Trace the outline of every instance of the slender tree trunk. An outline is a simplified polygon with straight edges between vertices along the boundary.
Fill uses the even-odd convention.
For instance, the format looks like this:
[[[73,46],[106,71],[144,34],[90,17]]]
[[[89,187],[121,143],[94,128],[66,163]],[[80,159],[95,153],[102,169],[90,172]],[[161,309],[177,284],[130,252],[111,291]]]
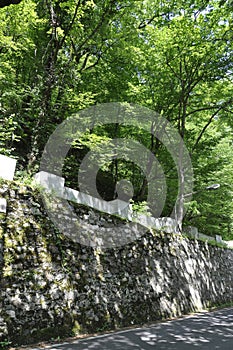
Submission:
[[[179,153],[178,174],[178,179],[179,183],[178,196],[175,206],[175,218],[177,222],[177,227],[179,232],[182,232],[182,226],[184,214],[184,204],[185,182],[185,174],[184,153],[184,142],[186,122],[187,108],[188,100],[188,96],[185,96],[185,88],[186,82],[182,79],[181,86],[182,88],[180,100],[179,113],[178,128],[181,138],[179,145],[178,144],[179,149]],[[180,74],[182,77],[182,64],[181,62],[180,70]]]

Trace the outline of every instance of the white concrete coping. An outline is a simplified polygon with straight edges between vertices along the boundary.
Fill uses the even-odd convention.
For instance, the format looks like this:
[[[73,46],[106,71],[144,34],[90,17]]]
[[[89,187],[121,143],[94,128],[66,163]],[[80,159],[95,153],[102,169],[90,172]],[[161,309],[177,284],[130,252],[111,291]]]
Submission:
[[[188,234],[190,236],[197,239],[203,239],[207,241],[208,242],[212,241],[216,241],[216,243],[219,243],[225,245],[226,247],[233,248],[233,241],[227,241],[223,240],[222,236],[221,235],[209,236],[205,234],[200,233],[197,228],[192,226],[189,226],[184,228],[184,232]]]
[[[16,164],[17,161],[14,159],[10,157],[2,155],[0,155],[0,177],[6,180],[8,180],[12,181],[14,177],[15,170]]]
[[[224,241],[224,242],[227,246],[228,248],[232,248],[233,250],[233,240],[229,241]]]
[[[118,199],[111,201],[106,201],[78,191],[64,186],[65,179],[56,175],[42,171],[35,175],[35,180],[43,186],[46,190],[50,191],[56,195],[56,196],[76,203],[85,205],[97,210],[110,214],[118,215],[123,218],[140,224],[146,227],[150,228],[154,228],[158,230],[163,230],[164,232],[171,233],[177,232],[177,222],[173,219],[169,217],[157,218],[152,217],[144,215],[134,214],[132,211],[131,204],[127,202]]]
[[[60,197],[63,197],[64,188],[65,180],[64,178],[44,171],[41,171],[34,176],[35,181],[38,183],[48,191],[53,193]]]
[[[6,213],[7,207],[7,203],[6,199],[2,198],[0,198],[0,213]]]
[[[224,243],[221,235],[216,235],[215,238],[217,243]]]
[[[128,215],[129,203],[117,199],[109,202],[98,198],[92,197],[91,195],[80,192],[67,187],[66,186],[64,190],[64,194],[63,198],[81,204],[86,205],[93,208],[103,212],[105,212],[109,214],[117,214],[128,218]]]
[[[133,221],[137,222],[141,224],[146,227],[150,228],[154,228],[158,230],[162,230],[168,233],[178,233],[178,228],[176,220],[173,219],[169,217],[154,218],[154,217],[143,215],[137,215],[137,214],[133,217]]]
[[[203,234],[199,232],[198,233],[198,238],[205,239],[203,240],[212,241],[217,239],[213,236],[211,236],[204,234]]]

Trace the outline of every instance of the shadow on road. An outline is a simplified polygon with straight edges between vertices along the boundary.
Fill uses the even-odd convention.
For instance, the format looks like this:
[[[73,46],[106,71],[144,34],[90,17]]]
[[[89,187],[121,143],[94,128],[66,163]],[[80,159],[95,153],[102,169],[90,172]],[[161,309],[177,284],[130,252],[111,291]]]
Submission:
[[[229,308],[209,313],[203,313],[177,320],[170,321],[163,323],[157,324],[153,326],[118,332],[116,333],[76,341],[72,343],[66,343],[58,345],[53,345],[50,349],[57,350],[134,350],[138,349],[145,350],[169,350],[206,349],[211,349],[232,350],[233,346],[233,308]]]

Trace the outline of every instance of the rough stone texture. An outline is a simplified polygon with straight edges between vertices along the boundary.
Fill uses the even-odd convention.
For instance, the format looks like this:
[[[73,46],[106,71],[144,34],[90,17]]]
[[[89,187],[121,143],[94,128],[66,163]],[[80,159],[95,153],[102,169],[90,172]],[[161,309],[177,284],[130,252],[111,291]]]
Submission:
[[[190,240],[181,236],[152,231],[148,231],[134,242],[119,248],[102,251],[76,243],[58,232],[46,215],[41,199],[28,188],[12,184],[10,189],[5,185],[0,188],[0,195],[8,200],[7,216],[0,216],[0,234],[3,258],[0,262],[1,269],[0,284],[0,341],[8,340],[15,344],[24,344],[53,337],[85,332],[95,332],[135,324],[140,324],[197,310],[209,305],[226,303],[233,300],[233,251],[212,246],[200,241]],[[119,225],[120,219],[78,206],[76,210],[80,219],[86,221],[90,228],[94,225],[113,227]]]

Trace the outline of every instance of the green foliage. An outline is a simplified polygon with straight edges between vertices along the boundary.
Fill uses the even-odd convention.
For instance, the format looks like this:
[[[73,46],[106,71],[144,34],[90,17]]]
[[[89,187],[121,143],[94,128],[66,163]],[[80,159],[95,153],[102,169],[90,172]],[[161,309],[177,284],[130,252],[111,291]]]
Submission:
[[[151,213],[149,211],[150,207],[149,209],[148,205],[146,201],[139,202],[137,203],[132,200],[131,199],[132,208],[133,212],[140,215],[141,214],[149,216],[151,216]]]
[[[0,344],[0,349],[5,350],[9,349],[9,348],[11,344],[12,343],[6,340],[5,341],[1,341]]]
[[[32,174],[36,172],[46,141],[58,124],[74,113],[96,103],[119,101],[125,101],[149,107],[167,118],[175,127],[183,138],[192,158],[195,178],[195,192],[212,183],[218,183],[222,186],[215,192],[202,192],[193,195],[185,220],[185,224],[197,226],[200,231],[207,234],[221,234],[225,238],[232,238],[233,219],[232,186],[233,179],[232,166],[233,157],[232,150],[232,92],[232,24],[231,1],[187,1],[165,2],[148,0],[144,1],[82,1],[69,0],[60,2],[53,0],[49,2],[30,0],[0,9],[0,153],[15,156],[18,160],[18,167]],[[69,186],[79,188],[77,176],[81,162],[89,150],[99,157],[101,165],[97,181],[98,192],[108,201],[116,197],[116,185],[119,180],[128,179],[134,186],[133,200],[139,212],[147,200],[148,182],[152,177],[149,163],[146,172],[124,158],[105,162],[102,146],[111,154],[111,138],[134,139],[141,143],[157,157],[165,173],[168,191],[163,216],[169,216],[176,201],[178,190],[178,175],[182,177],[182,168],[178,174],[172,159],[164,145],[141,128],[112,125],[94,126],[91,131],[77,138],[67,156],[63,171]],[[156,210],[151,206],[150,211]]]

